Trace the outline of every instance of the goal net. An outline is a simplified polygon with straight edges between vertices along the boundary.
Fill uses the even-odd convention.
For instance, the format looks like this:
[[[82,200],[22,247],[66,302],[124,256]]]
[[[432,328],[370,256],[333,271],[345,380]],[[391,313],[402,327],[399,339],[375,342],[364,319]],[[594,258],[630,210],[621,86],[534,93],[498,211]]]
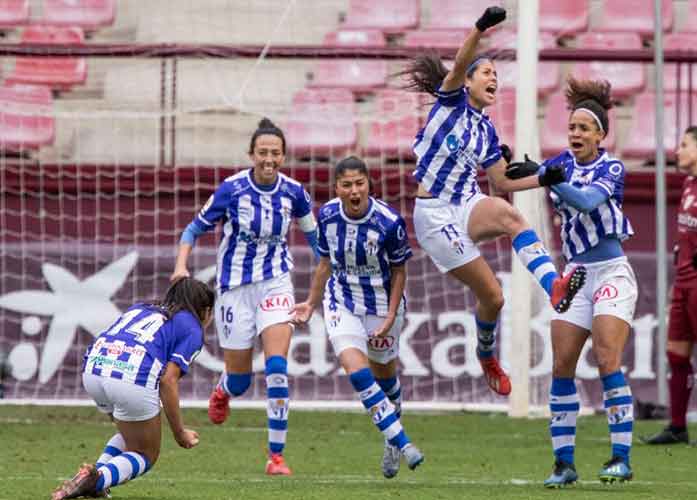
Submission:
[[[408,320],[401,337],[401,379],[406,400],[431,408],[506,408],[507,401],[488,390],[476,357],[475,299],[471,292],[437,271],[414,239],[412,216],[416,186],[411,175],[415,163],[410,144],[428,112],[427,98],[400,91],[400,82],[389,76],[403,67],[406,57],[417,51],[402,33],[387,34],[346,28],[348,1],[287,2],[131,0],[118,2],[115,24],[92,32],[82,47],[95,47],[93,55],[83,51],[69,70],[86,70],[83,83],[55,85],[44,91],[14,81],[21,57],[3,56],[6,93],[0,109],[3,129],[13,128],[14,142],[5,142],[0,168],[0,350],[8,355],[12,370],[5,382],[5,397],[18,401],[41,400],[72,401],[86,398],[81,385],[81,359],[86,346],[132,302],[160,297],[167,287],[180,234],[222,179],[249,165],[249,140],[260,118],[269,117],[285,131],[289,149],[284,172],[302,182],[318,206],[332,197],[331,168],[343,156],[354,153],[368,160],[376,194],[401,212],[407,219],[415,255],[408,265]],[[289,359],[292,400],[322,403],[353,401],[353,392],[328,343],[319,317],[294,334]],[[531,334],[530,405],[545,405],[552,363],[548,327],[551,311],[538,299],[529,322]],[[501,238],[480,248],[501,282],[506,298],[498,332],[500,355],[505,368],[517,355],[511,348],[510,307],[521,298],[511,291],[511,241]],[[190,376],[183,379],[181,393],[185,400],[205,401],[224,364],[212,327]],[[498,104],[490,112],[504,142],[513,142],[515,62],[502,62]],[[313,264],[302,235],[295,229],[290,238],[295,267],[296,300],[306,296]],[[216,245],[220,234],[201,236],[189,264],[194,275],[213,284]],[[244,399],[253,402],[265,400],[262,354],[256,353],[256,382]],[[535,225],[543,229],[550,220],[541,190]],[[492,36],[482,48],[511,49],[516,40]],[[21,47],[22,28],[9,32],[8,41]],[[426,1],[419,12],[422,22],[430,16]],[[445,35],[433,43],[436,47],[452,44]],[[51,63],[39,53],[33,60]]]

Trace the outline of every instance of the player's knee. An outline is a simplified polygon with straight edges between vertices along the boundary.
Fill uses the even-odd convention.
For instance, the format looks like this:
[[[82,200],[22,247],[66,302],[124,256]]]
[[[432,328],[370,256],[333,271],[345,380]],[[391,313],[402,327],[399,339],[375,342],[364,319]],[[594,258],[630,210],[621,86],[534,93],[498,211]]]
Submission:
[[[224,379],[223,388],[230,396],[238,397],[244,394],[251,384],[251,373],[241,374],[228,373]]]
[[[486,309],[488,313],[493,314],[497,314],[503,308],[505,301],[504,297],[503,292],[500,288],[496,289],[493,289],[486,292],[480,297],[478,297],[480,303],[482,307]]]
[[[598,366],[599,371],[605,374],[612,373],[620,369],[621,363],[621,354],[612,349],[595,349],[594,353]]]
[[[287,360],[282,356],[275,355],[270,357],[266,361],[266,365],[265,367],[267,375],[272,374],[287,374]]]
[[[499,215],[499,219],[504,231],[509,235],[516,235],[528,227],[528,225],[521,212],[515,207],[507,203],[501,208]]]

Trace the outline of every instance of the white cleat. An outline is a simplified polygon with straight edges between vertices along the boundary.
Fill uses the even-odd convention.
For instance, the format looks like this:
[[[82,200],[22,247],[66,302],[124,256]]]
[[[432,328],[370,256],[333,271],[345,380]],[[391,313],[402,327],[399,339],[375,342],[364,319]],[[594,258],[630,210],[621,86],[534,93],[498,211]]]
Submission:
[[[382,463],[382,472],[385,478],[389,479],[394,477],[398,474],[400,466],[401,453],[398,447],[391,445],[386,439],[385,441]]]
[[[413,470],[423,462],[425,457],[422,453],[417,447],[410,443],[403,448],[402,448],[401,452],[405,459],[409,468],[409,469]]]

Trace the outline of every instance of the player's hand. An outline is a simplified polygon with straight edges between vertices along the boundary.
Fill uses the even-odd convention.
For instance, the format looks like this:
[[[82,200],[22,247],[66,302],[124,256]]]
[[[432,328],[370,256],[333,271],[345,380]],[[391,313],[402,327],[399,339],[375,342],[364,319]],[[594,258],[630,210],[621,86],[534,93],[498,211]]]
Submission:
[[[181,278],[186,278],[190,277],[190,275],[189,271],[185,268],[181,269],[175,269],[171,276],[170,277],[170,282],[173,282]]]
[[[507,164],[510,164],[512,160],[513,156],[512,152],[509,146],[505,144],[501,144],[500,147],[501,153],[504,160],[505,160]]]
[[[520,162],[509,163],[506,169],[505,176],[510,179],[514,180],[519,179],[537,174],[540,168],[539,164],[529,159],[528,155],[525,153],[524,161]]]
[[[308,322],[313,313],[314,307],[308,302],[302,302],[295,305],[289,314],[292,316],[291,323],[298,325],[302,325]]]
[[[387,316],[381,325],[372,332],[370,334],[371,337],[382,337],[386,335],[392,328],[394,324],[395,320],[395,316]]]
[[[539,175],[539,180],[540,186],[549,186],[565,182],[566,181],[565,172],[563,165],[553,165],[545,168]]]
[[[475,26],[481,33],[492,27],[500,23],[505,20],[506,16],[506,9],[496,6],[491,6],[486,9],[480,18],[476,21]]]
[[[189,449],[199,444],[200,439],[197,432],[189,429],[183,429],[180,434],[175,434],[175,439],[179,446],[183,448]]]

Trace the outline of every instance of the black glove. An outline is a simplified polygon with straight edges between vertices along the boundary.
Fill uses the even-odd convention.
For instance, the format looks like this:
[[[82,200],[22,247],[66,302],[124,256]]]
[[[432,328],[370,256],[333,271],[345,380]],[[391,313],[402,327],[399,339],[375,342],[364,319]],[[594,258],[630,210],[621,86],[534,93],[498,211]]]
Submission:
[[[539,180],[540,186],[550,186],[556,184],[562,183],[566,181],[565,172],[565,168],[561,165],[554,165],[546,168],[543,174],[539,175]]]
[[[475,26],[481,33],[492,27],[500,23],[505,20],[506,16],[506,9],[496,6],[491,6],[486,9],[480,18],[476,21]]]
[[[509,164],[511,163],[513,155],[511,150],[509,146],[505,144],[501,144],[500,146],[501,154],[506,163]]]
[[[505,174],[507,178],[515,180],[537,174],[540,168],[539,164],[529,159],[528,155],[526,153],[524,162],[517,162],[511,163],[507,166]],[[503,151],[503,144],[502,149]]]

